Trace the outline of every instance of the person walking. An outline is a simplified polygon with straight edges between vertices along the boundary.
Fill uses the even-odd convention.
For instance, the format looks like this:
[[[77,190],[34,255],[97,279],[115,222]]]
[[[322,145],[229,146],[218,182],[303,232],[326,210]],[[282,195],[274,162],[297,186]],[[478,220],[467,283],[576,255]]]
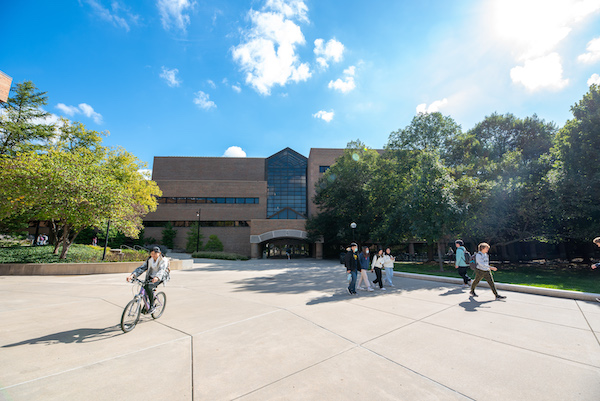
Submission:
[[[456,251],[455,256],[456,254],[455,266],[458,270],[458,274],[462,277],[465,287],[472,280],[468,277],[467,272],[469,265],[468,261],[466,259],[464,243],[462,240],[455,240]]]
[[[355,289],[357,277],[357,272],[360,268],[359,265],[357,249],[358,249],[358,245],[356,243],[352,243],[350,247],[351,249],[346,253],[344,263],[347,270],[347,273],[351,275],[351,279],[347,290],[350,295],[356,295],[356,289]]]
[[[370,261],[369,248],[363,245],[362,251],[359,255],[358,261],[359,259],[360,275],[357,285],[358,289],[363,290],[374,291],[368,278],[367,272],[370,268]],[[361,282],[362,283],[366,284],[366,288],[361,286]]]
[[[393,287],[394,285],[392,280],[393,274],[393,270],[394,266],[395,258],[391,253],[391,249],[388,247],[385,252],[383,256],[383,267],[385,268],[386,278],[386,283],[390,285],[389,286]]]
[[[378,284],[381,291],[386,289],[383,286],[382,274],[383,262],[383,255],[384,251],[380,248],[377,253],[373,258],[371,271],[373,272],[374,271],[376,275],[376,280],[373,281],[374,284]]]
[[[489,285],[492,291],[495,295],[497,300],[506,298],[505,296],[499,295],[496,289],[492,274],[490,270],[497,271],[497,267],[490,266],[489,261],[489,257],[488,252],[490,248],[489,244],[485,243],[481,243],[478,247],[478,251],[476,255],[476,274],[475,278],[472,283],[471,288],[470,294],[473,298],[478,296],[475,292],[476,285],[482,280],[480,279],[485,279]]]
[[[596,237],[593,241],[593,243],[599,247],[600,247],[600,237]],[[594,269],[600,267],[600,263],[594,263],[596,264],[592,264],[591,268]],[[596,301],[599,302],[600,302],[600,298],[596,298]]]

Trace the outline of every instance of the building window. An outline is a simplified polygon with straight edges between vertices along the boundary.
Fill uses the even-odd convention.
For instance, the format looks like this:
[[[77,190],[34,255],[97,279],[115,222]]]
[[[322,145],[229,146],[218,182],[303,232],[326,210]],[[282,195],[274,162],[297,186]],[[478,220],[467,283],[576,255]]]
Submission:
[[[319,166],[319,173],[325,173],[330,167],[331,166]]]
[[[236,198],[232,197],[220,198],[192,197],[158,197],[157,200],[159,204],[175,204],[173,203],[182,204],[212,204],[216,203],[225,204],[259,204],[259,198]]]
[[[289,148],[287,148],[266,159],[266,170],[268,191],[267,204],[267,218],[272,219],[306,219],[307,213],[307,158]]]
[[[200,224],[201,227],[249,227],[249,221],[201,221]],[[172,227],[190,227],[198,221],[196,219],[191,221],[171,221]],[[143,223],[144,227],[165,227],[169,221],[147,221]]]

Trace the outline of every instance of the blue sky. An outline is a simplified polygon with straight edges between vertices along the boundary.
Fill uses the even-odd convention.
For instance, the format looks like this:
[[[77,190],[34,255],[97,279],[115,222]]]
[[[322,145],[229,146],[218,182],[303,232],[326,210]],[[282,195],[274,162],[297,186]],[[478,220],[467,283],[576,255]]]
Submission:
[[[145,0],[83,0],[29,1],[4,2],[0,16],[3,38],[0,54],[0,70],[13,77],[13,83],[29,80],[50,96],[46,111],[83,123],[92,130],[111,131],[104,144],[123,147],[151,166],[153,156],[233,156],[266,157],[288,146],[307,156],[311,147],[342,147],[358,138],[374,149],[384,147],[391,132],[406,127],[417,112],[439,111],[454,118],[466,131],[492,112],[516,114],[519,118],[535,114],[560,126],[571,117],[569,108],[585,94],[591,82],[600,82],[600,0],[455,0],[391,1],[263,0],[257,1]]]

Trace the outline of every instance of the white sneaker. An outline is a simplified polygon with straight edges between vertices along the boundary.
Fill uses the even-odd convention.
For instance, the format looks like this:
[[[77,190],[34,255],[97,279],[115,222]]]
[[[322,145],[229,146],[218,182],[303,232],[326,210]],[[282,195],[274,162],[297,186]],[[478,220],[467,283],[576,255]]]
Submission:
[[[368,287],[368,291],[370,292],[374,290],[373,289],[372,287]]]
[[[386,290],[386,288],[384,287],[382,287],[381,290]]]
[[[362,287],[358,287],[359,290],[365,290],[365,287],[364,287],[360,286]]]

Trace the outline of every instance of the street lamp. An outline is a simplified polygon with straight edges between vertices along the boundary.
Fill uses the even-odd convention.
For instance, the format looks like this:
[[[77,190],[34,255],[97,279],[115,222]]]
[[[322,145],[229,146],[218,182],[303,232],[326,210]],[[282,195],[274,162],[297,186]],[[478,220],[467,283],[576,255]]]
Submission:
[[[350,226],[352,229],[353,239],[353,243],[355,240],[355,230],[357,226],[358,225],[354,222],[353,221],[350,225]]]
[[[196,251],[197,253],[199,250],[199,246],[200,228],[200,223],[201,209],[199,209],[196,214],[198,218],[197,234],[197,238]]]

